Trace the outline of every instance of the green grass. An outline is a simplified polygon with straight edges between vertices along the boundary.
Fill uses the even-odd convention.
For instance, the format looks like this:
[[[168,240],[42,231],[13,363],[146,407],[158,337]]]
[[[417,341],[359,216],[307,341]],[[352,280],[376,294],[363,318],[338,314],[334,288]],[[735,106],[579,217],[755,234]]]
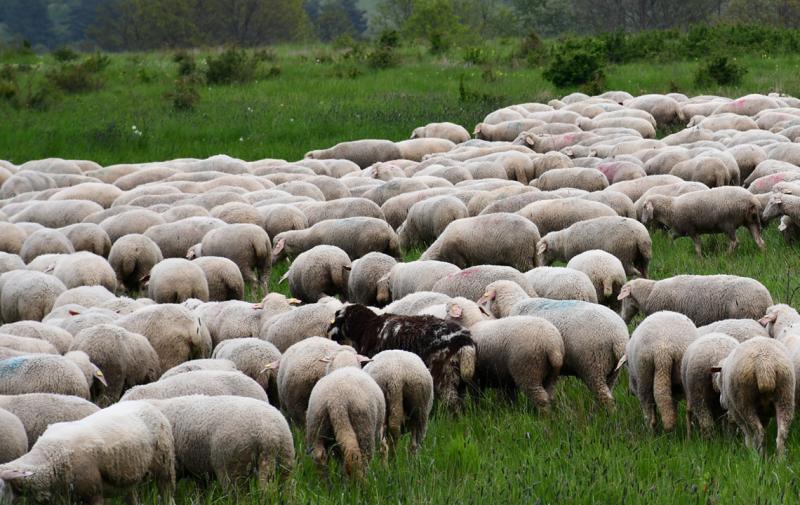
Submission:
[[[345,481],[335,463],[329,473],[320,476],[305,453],[302,431],[295,431],[298,460],[286,490],[272,488],[263,494],[251,487],[234,496],[226,496],[216,483],[205,488],[188,479],[179,483],[179,504],[290,503],[430,503],[441,504],[496,503],[780,503],[796,501],[800,455],[800,429],[792,430],[786,458],[759,457],[745,448],[741,436],[720,434],[709,440],[686,436],[682,412],[674,434],[650,433],[636,400],[628,391],[625,372],[614,390],[618,409],[611,415],[596,406],[583,385],[570,377],[559,382],[552,411],[545,416],[534,411],[523,399],[511,404],[490,391],[470,397],[466,414],[457,418],[438,410],[434,414],[427,437],[417,457],[408,456],[406,438],[386,468],[375,460],[363,482]],[[494,81],[483,77],[484,69],[464,65],[456,53],[434,59],[419,48],[405,48],[401,67],[382,71],[363,70],[355,79],[334,77],[342,62],[327,62],[330,48],[279,48],[280,77],[244,85],[203,88],[196,112],[174,113],[163,95],[172,88],[177,69],[168,54],[114,56],[102,91],[65,97],[45,112],[18,110],[0,101],[0,156],[18,163],[41,157],[88,158],[105,164],[227,154],[249,160],[270,157],[296,159],[311,149],[350,139],[373,137],[406,139],[413,127],[432,121],[452,120],[470,128],[492,109],[515,102],[546,101],[571,90],[555,91],[536,69],[516,68],[504,57],[511,49],[499,45]],[[663,232],[655,232],[651,273],[657,279],[685,273],[704,274],[726,273],[753,277],[766,284],[777,302],[796,302],[799,285],[800,259],[797,248],[786,245],[773,225],[764,233],[768,248],[761,253],[746,233],[740,232],[740,249],[729,255],[724,238],[704,238],[704,257],[696,258],[690,239],[669,240]],[[607,70],[607,88],[626,90],[634,94],[679,90],[689,94],[716,93],[736,96],[751,92],[798,91],[796,76],[800,56],[773,58],[753,56],[740,58],[749,71],[738,88],[696,89],[692,82],[696,62],[616,65]],[[462,75],[467,89],[486,96],[483,101],[459,101],[459,82]],[[288,266],[282,262],[272,271],[272,289],[286,292],[277,282]],[[130,132],[133,124],[144,133],[140,138]],[[415,259],[421,251],[413,251],[405,260]],[[260,293],[247,293],[250,300],[259,299]],[[53,63],[45,57],[43,67]]]

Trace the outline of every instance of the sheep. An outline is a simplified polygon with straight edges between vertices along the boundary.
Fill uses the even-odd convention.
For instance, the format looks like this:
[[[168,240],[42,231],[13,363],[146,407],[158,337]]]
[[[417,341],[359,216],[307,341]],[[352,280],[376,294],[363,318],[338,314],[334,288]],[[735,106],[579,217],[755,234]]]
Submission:
[[[627,323],[639,312],[649,315],[657,311],[668,310],[681,313],[689,317],[697,327],[725,319],[734,318],[744,318],[757,319],[764,315],[773,303],[769,291],[759,282],[753,279],[729,275],[680,275],[658,281],[643,279],[633,279],[623,286],[618,297],[622,301],[621,316]]]
[[[252,398],[267,403],[268,398],[266,393],[257,382],[238,371],[206,370],[198,370],[177,374],[148,384],[136,386],[126,391],[120,401],[122,402],[147,399],[164,399],[197,394],[209,396],[219,396],[232,395]]]
[[[12,335],[7,335],[0,333],[0,348],[8,349],[21,352],[35,354],[35,353],[44,354],[59,354],[57,350],[53,345],[46,341],[34,338],[16,336]]]
[[[483,265],[470,268],[447,275],[435,283],[431,291],[443,293],[451,297],[460,296],[472,300],[478,299],[484,292],[487,285],[498,280],[507,280],[512,281],[518,285],[530,296],[538,296],[525,275],[510,267],[490,265]]]
[[[384,308],[384,313],[400,315],[417,315],[431,306],[442,305],[451,300],[451,297],[443,294],[427,291],[419,291],[407,295],[400,299],[395,301]]]
[[[142,233],[153,241],[160,249],[164,258],[184,258],[191,247],[201,242],[209,231],[226,226],[223,221],[208,217],[190,217],[169,223],[152,226]],[[206,255],[218,256],[209,251]]]
[[[411,135],[410,139],[421,138],[440,138],[449,140],[455,144],[459,144],[467,141],[471,138],[468,132],[463,126],[448,122],[443,122],[439,123],[429,123],[425,125],[414,129]]]
[[[64,394],[77,396],[88,400],[91,396],[90,389],[94,378],[101,382],[105,381],[103,374],[94,367],[90,371],[86,364],[90,365],[84,353],[69,353],[64,356],[48,354],[31,354],[0,360],[0,377],[4,377],[0,384],[0,394],[49,393]],[[88,379],[84,369],[92,374]]]
[[[559,198],[534,202],[522,208],[517,214],[531,221],[537,228],[542,237],[553,231],[557,231],[567,228],[577,222],[604,216],[619,216],[616,212],[608,206],[599,202],[590,201],[580,198]]]
[[[327,175],[320,175],[307,178],[304,182],[315,185],[323,194],[326,201],[351,198],[353,196],[350,192],[349,188],[337,178]],[[344,164],[355,172],[359,171],[357,166],[345,160],[338,160]]]
[[[289,420],[297,425],[304,426],[306,419],[306,412],[311,391],[317,381],[326,374],[326,363],[322,360],[343,348],[338,343],[326,338],[314,336],[300,341],[291,346],[283,353],[278,367],[277,378],[278,393],[281,401],[281,405]]]
[[[285,478],[293,467],[295,454],[291,432],[287,422],[275,407],[255,399],[232,396],[208,396],[195,395],[163,400],[149,400],[170,422],[175,442],[175,465],[177,477],[187,475],[200,477],[213,476],[229,491],[253,474],[257,475],[259,487],[264,489],[276,472]]]
[[[384,275],[377,280],[376,287],[376,300],[378,304],[384,305],[391,301],[400,299],[414,292],[431,290],[438,280],[447,276],[461,271],[458,267],[450,263],[432,260],[416,261],[405,263],[397,263]],[[356,300],[351,301],[361,303]]]
[[[787,217],[794,222],[800,221],[800,197],[790,194],[780,193],[776,192],[771,194],[762,214],[763,219],[768,221],[782,215]]]
[[[552,300],[541,298],[529,298],[523,289],[511,282],[500,280],[488,285],[478,303],[495,317],[532,316],[546,319],[557,328],[564,342],[564,358],[560,375],[574,375],[584,382],[599,402],[607,408],[613,408],[614,400],[611,391],[616,381],[619,370],[616,366],[624,354],[629,332],[624,322],[609,308],[586,302],[570,300]]]
[[[98,225],[90,223],[78,223],[59,229],[72,244],[75,251],[87,251],[103,257],[107,256],[111,247],[111,241],[106,232]]]
[[[263,227],[265,217],[257,208],[252,205],[238,202],[229,202],[213,208],[209,214],[210,216],[221,220],[229,224],[239,224],[244,223],[257,225]]]
[[[268,398],[272,399],[274,404],[278,404],[279,398],[277,384],[277,375],[265,369],[265,365],[281,360],[281,353],[273,344],[256,338],[239,338],[222,341],[213,350],[212,359],[228,360],[234,363],[237,369],[257,382],[267,392]]]
[[[234,224],[211,230],[204,236],[199,246],[192,247],[186,257],[190,259],[201,256],[215,256],[228,258],[237,264],[245,282],[259,284],[267,293],[271,264],[270,258],[272,251],[269,237],[263,229],[253,224]]]
[[[711,332],[703,334],[698,330],[698,338],[686,348],[681,361],[681,381],[686,399],[686,420],[687,434],[691,437],[692,429],[692,422],[696,421],[699,427],[701,435],[705,437],[710,436],[716,420],[721,419],[724,413],[719,400],[719,393],[714,390],[710,370],[729,355],[740,342],[736,339],[723,333]]]
[[[300,254],[295,258],[290,267],[280,280],[281,283],[288,278],[288,285],[291,295],[305,302],[316,302],[324,296],[341,295],[343,299],[347,296],[348,282],[348,277],[351,267],[351,261],[347,254],[338,247],[326,245],[318,245]]]
[[[769,307],[764,311],[764,316],[759,319],[758,323],[764,327],[768,333],[768,336],[780,340],[785,340],[792,335],[800,333],[800,317],[796,309],[786,304],[777,304]]]
[[[494,320],[481,321],[468,327],[476,346],[477,358],[475,374],[475,382],[482,386],[492,386],[519,391],[540,410],[548,410],[553,397],[554,388],[564,362],[564,342],[557,328],[545,319],[527,316],[515,316]],[[451,303],[448,307],[448,313],[460,316],[461,308]]]
[[[54,346],[59,354],[67,353],[74,337],[68,332],[58,327],[35,321],[17,321],[19,322],[0,325],[0,334],[14,335],[22,337],[37,338],[48,342]]]
[[[1,275],[0,278],[0,319],[6,323],[11,323],[23,320],[30,320],[41,321],[51,310],[55,301],[67,288],[58,278],[40,272],[21,270],[15,270]]]
[[[382,253],[372,252],[352,262],[347,282],[347,300],[354,303],[361,303],[366,305],[385,304],[388,300],[379,301],[378,298],[381,294],[380,284],[382,279],[389,274],[398,263],[394,258]]]
[[[167,379],[179,374],[197,371],[225,371],[232,372],[239,371],[234,363],[228,360],[208,358],[206,359],[199,359],[187,361],[164,372],[158,380]]]
[[[259,337],[275,345],[280,352],[285,352],[290,346],[310,336],[324,334],[334,315],[341,305],[337,299],[323,298],[317,303],[305,305],[275,317],[265,322],[262,326]]]
[[[549,191],[559,189],[563,187],[569,187],[581,189],[588,191],[599,191],[608,187],[609,183],[604,174],[593,168],[565,168],[547,171],[534,181],[530,185],[544,191]]]
[[[434,392],[433,378],[421,358],[413,353],[401,350],[388,350],[377,353],[362,369],[376,382],[383,392],[386,405],[386,433],[390,446],[393,447],[398,443],[403,426],[411,432],[410,449],[414,453],[422,443],[426,433],[429,416],[432,409]]]
[[[524,274],[530,284],[539,296],[552,299],[575,300],[581,300],[593,303],[597,303],[598,298],[591,280],[586,274],[575,269],[556,267],[539,267],[530,270]]]
[[[19,254],[26,239],[27,235],[22,229],[11,223],[0,222],[0,251],[7,253],[18,255]]]
[[[366,198],[348,197],[331,201],[309,202],[300,202],[294,205],[298,208],[305,214],[308,222],[308,226],[312,226],[321,221],[328,219],[340,219],[350,217],[370,217],[380,219],[384,219],[383,213],[378,205],[374,202]]]
[[[641,221],[644,210],[644,206],[651,195],[662,195],[672,197],[677,197],[692,192],[710,189],[704,184],[696,182],[681,182],[677,183],[654,187],[646,191],[636,202],[634,206],[635,213],[634,217]]]
[[[223,340],[248,337],[259,337],[271,320],[282,314],[291,310],[292,306],[300,303],[298,299],[288,298],[279,293],[270,293],[265,296],[260,303],[256,304],[235,300],[218,303],[207,303],[193,309],[207,328],[214,346]]]
[[[402,178],[398,177],[379,184],[365,191],[362,197],[369,199],[381,206],[392,197],[407,193],[425,190],[430,188],[421,179],[415,178]]]
[[[103,207],[94,202],[86,200],[63,200],[59,201],[50,201],[38,202],[27,207],[10,218],[10,222],[33,222],[38,223],[48,228],[61,228],[73,224],[80,223],[84,218],[93,213],[103,210]]]
[[[272,258],[273,264],[286,256],[293,257],[312,248],[317,245],[330,245],[339,247],[346,252],[351,259],[357,259],[371,252],[384,252],[394,257],[400,257],[399,241],[396,234],[386,222],[380,219],[365,217],[355,217],[324,221],[304,230],[297,230],[280,233],[273,238]]]
[[[601,203],[606,205],[616,212],[619,216],[623,217],[636,218],[635,207],[630,198],[623,194],[615,191],[603,190],[605,191],[595,192],[580,196],[577,198]]]
[[[263,226],[265,230],[270,237],[274,237],[282,232],[294,230],[300,230],[308,228],[308,221],[304,213],[294,206],[285,204],[272,204],[259,207],[260,211],[264,217],[264,222]]]
[[[145,209],[136,209],[110,216],[99,223],[99,225],[108,235],[113,245],[120,237],[130,234],[143,234],[152,228],[156,228],[166,224],[166,220],[159,214],[153,211]]]
[[[450,223],[456,220],[469,217],[469,213],[465,203],[453,196],[443,195],[426,199],[412,205],[404,222],[397,231],[402,250],[407,251],[416,245],[429,244],[436,240]]]
[[[209,293],[208,297],[209,301],[215,301],[238,300],[244,298],[244,280],[238,267],[234,262],[227,258],[211,256],[198,257],[191,261],[202,269],[206,279]]]
[[[105,258],[86,251],[56,257],[52,270],[52,275],[61,280],[68,289],[84,286],[102,286],[112,292],[116,290],[116,275],[113,269]]]
[[[70,254],[76,252],[72,244],[63,233],[52,229],[40,229],[27,236],[19,252],[20,257],[27,264],[37,257],[46,254]]]
[[[616,191],[624,194],[630,198],[634,203],[648,190],[654,187],[684,182],[684,180],[676,176],[667,174],[661,175],[650,175],[640,178],[618,182],[610,185],[607,190],[612,191]]]
[[[614,310],[619,310],[619,302],[617,298],[622,287],[627,281],[624,266],[618,258],[611,254],[601,250],[590,250],[572,257],[567,264],[567,268],[582,272],[589,278],[595,290],[597,302],[609,306]]]
[[[114,325],[102,324],[83,330],[76,335],[69,351],[82,351],[88,355],[91,361],[103,371],[107,386],[93,399],[100,407],[105,407],[119,400],[126,389],[138,385],[158,380],[161,372],[158,356],[148,340],[144,337]]]
[[[2,444],[0,444],[0,464],[6,463],[20,457],[27,452],[29,446],[25,429],[21,421],[12,413],[0,408],[0,439],[2,439]]]
[[[157,303],[180,303],[192,297],[203,301],[209,301],[209,287],[204,271],[196,263],[180,258],[167,258],[156,264],[151,270],[148,281],[148,297],[152,299]]]
[[[334,441],[341,450],[346,474],[354,478],[362,475],[368,459],[377,448],[383,450],[384,429],[386,405],[382,390],[371,376],[358,368],[346,367],[334,371],[319,380],[312,390],[308,401],[306,444],[312,452],[312,457],[318,466],[324,466],[328,449]]]
[[[650,113],[656,121],[659,126],[661,126],[684,120],[683,112],[679,103],[672,98],[664,95],[651,94],[649,95],[643,95],[625,101],[623,105],[627,108],[642,110]]]
[[[416,203],[430,197],[453,194],[453,188],[449,187],[437,187],[433,188],[399,194],[387,199],[381,206],[387,222],[394,229],[398,229],[406,219],[409,209]]]
[[[48,503],[65,498],[85,503],[103,503],[104,493],[127,491],[134,501],[138,501],[134,487],[148,479],[155,479],[162,501],[171,504],[175,488],[174,447],[169,421],[154,407],[143,402],[130,402],[112,406],[76,421],[52,424],[38,440],[29,453],[13,461],[0,466],[0,482],[8,486],[14,495],[28,496],[36,502]]]
[[[744,341],[757,336],[770,337],[769,331],[757,321],[750,319],[725,319],[696,328],[699,336],[703,336],[712,333],[720,333],[731,337],[740,342]]]
[[[191,217],[210,217],[210,213],[204,208],[197,205],[187,204],[175,205],[172,206],[161,214],[166,223],[171,223],[183,219]]]
[[[344,159],[349,160],[355,163],[361,168],[366,168],[377,162],[384,162],[402,158],[401,150],[395,143],[387,140],[369,140],[359,140],[339,143],[328,149],[311,151],[305,154],[305,158],[321,160],[328,159]]]
[[[468,381],[473,377],[475,360],[475,348],[468,331],[455,323],[447,322],[432,316],[402,316],[391,314],[377,315],[364,305],[355,304],[345,306],[338,310],[327,332],[329,338],[338,342],[349,341],[360,354],[370,357],[381,351],[389,349],[399,349],[413,352],[422,358],[431,371],[433,377],[436,396],[448,408],[460,410],[463,400],[464,381]]]
[[[161,369],[166,370],[193,358],[206,358],[211,354],[212,348],[211,338],[205,325],[186,308],[176,304],[157,304],[139,309],[128,315],[117,320],[115,324],[133,333],[137,333],[146,337],[158,355]]]
[[[696,327],[689,318],[679,313],[667,311],[659,311],[650,315],[641,322],[631,336],[626,348],[626,356],[629,368],[629,386],[632,393],[638,398],[650,428],[655,431],[657,427],[656,407],[660,416],[664,432],[671,432],[676,425],[678,395],[682,392],[682,386],[680,368],[683,355],[687,348],[697,337]]]
[[[536,244],[539,240],[539,230],[528,220],[515,214],[505,213],[497,213],[480,216],[459,219],[450,223],[432,245],[420,256],[420,260],[437,260],[448,261],[461,268],[485,264],[494,264],[510,266],[522,270],[528,270],[534,266]]]
[[[112,246],[108,256],[108,261],[116,275],[118,288],[131,292],[140,291],[143,280],[148,278],[153,267],[164,259],[159,247],[147,236],[139,234],[130,234],[119,238]]]
[[[19,256],[15,254],[11,254],[3,252],[0,252],[0,275],[7,272],[14,270],[18,270],[26,268],[25,264]],[[2,234],[1,230],[0,234]]]
[[[29,394],[0,395],[0,408],[13,414],[21,421],[26,434],[28,446],[25,452],[31,448],[50,424],[61,422],[78,420],[99,411],[99,407],[87,400],[74,396],[46,393],[27,393]]]
[[[599,217],[584,221],[580,221],[562,230],[549,233],[541,238],[537,246],[537,266],[546,266],[556,260],[568,261],[579,254],[591,250],[598,249],[611,253],[622,262],[627,275],[637,275],[647,277],[649,263],[652,256],[652,243],[648,232],[644,225],[633,219],[620,217]]]
[[[794,396],[796,379],[794,365],[789,357],[787,348],[779,341],[762,337],[757,337],[741,343],[716,367],[711,370],[719,373],[714,376],[715,385],[721,393],[720,402],[733,420],[745,434],[746,444],[757,451],[762,452],[764,448],[764,425],[773,415],[777,422],[776,451],[781,456],[785,450],[785,441],[794,416],[795,400]]]

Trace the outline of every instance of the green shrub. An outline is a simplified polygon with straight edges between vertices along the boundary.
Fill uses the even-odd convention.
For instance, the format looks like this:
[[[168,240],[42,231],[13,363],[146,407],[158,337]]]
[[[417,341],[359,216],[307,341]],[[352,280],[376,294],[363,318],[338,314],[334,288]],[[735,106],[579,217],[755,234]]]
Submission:
[[[367,65],[373,69],[385,69],[394,67],[399,64],[399,59],[393,48],[389,46],[378,46],[368,53],[367,58]]]
[[[0,99],[8,101],[12,101],[17,98],[19,92],[19,88],[17,82],[12,80],[0,79]]]
[[[82,64],[63,64],[45,74],[48,81],[61,90],[67,93],[82,93],[96,90],[102,88],[102,82],[95,72],[92,71]]]
[[[598,81],[604,79],[603,59],[596,47],[586,43],[578,43],[573,46],[565,45],[553,52],[550,63],[543,73],[543,77],[560,88],[585,84],[594,81]]]
[[[539,66],[547,57],[547,53],[545,44],[538,34],[534,31],[531,31],[523,38],[519,48],[519,56],[527,61],[530,66]]]
[[[272,62],[277,61],[278,57],[277,53],[273,50],[268,48],[263,48],[256,51],[253,55],[253,59],[258,62]]]
[[[193,75],[197,69],[197,64],[193,55],[185,51],[179,51],[174,54],[173,59],[178,65],[178,74],[180,77]]]
[[[379,46],[383,46],[388,47],[395,48],[399,47],[400,43],[400,33],[396,30],[384,30],[379,36],[377,41]]]
[[[216,57],[208,57],[208,68],[206,71],[206,79],[209,84],[221,84],[244,83],[252,81],[255,77],[256,73],[257,62],[243,50],[235,47],[230,47]]]
[[[184,77],[175,81],[175,85],[174,89],[166,94],[165,98],[171,101],[173,110],[181,112],[193,111],[197,103],[201,98],[196,86],[195,80],[190,77]]]
[[[473,46],[474,47],[469,47],[464,50],[462,57],[465,62],[475,65],[482,65],[488,63],[490,56],[489,51],[481,47]]]
[[[274,65],[269,67],[269,68],[263,76],[264,78],[269,79],[276,78],[281,75],[282,71],[281,67],[276,65]]]
[[[76,60],[79,56],[77,52],[66,46],[57,49],[52,52],[52,56],[59,62],[67,62]]]
[[[695,84],[700,87],[711,86],[715,84],[723,86],[740,84],[742,78],[748,71],[734,59],[724,56],[715,56],[700,64],[695,74]]]
[[[91,73],[98,73],[103,71],[110,65],[111,61],[110,57],[99,52],[97,52],[85,59],[81,65],[85,68],[84,69]]]
[[[443,54],[450,48],[451,44],[450,40],[445,35],[442,31],[438,30],[434,30],[429,33],[430,52],[435,55]]]

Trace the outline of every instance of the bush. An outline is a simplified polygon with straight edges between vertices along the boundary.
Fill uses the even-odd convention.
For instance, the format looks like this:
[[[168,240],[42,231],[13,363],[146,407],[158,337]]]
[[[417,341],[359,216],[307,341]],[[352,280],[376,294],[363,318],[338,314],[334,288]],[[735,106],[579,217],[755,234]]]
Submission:
[[[195,85],[195,80],[190,77],[185,77],[175,81],[175,89],[164,96],[172,102],[172,106],[175,111],[183,112],[188,111],[193,111],[200,98],[200,94]]]
[[[400,43],[400,33],[396,30],[384,30],[380,35],[378,39],[378,45],[386,47],[395,48],[399,47]]]
[[[604,79],[603,59],[595,48],[588,46],[575,46],[571,47],[564,47],[559,50],[554,51],[551,62],[543,73],[543,77],[554,84],[559,88],[584,84],[594,81],[598,81]]]
[[[82,64],[64,64],[46,73],[46,79],[59,89],[67,93],[82,93],[100,89],[102,86],[102,81],[88,68]]]
[[[546,47],[543,41],[535,31],[531,31],[523,39],[520,45],[519,51],[519,55],[527,61],[530,66],[539,66],[546,58]]]
[[[695,84],[700,87],[711,86],[715,84],[723,86],[730,85],[738,85],[747,71],[743,66],[727,56],[716,56],[700,64],[695,74]]]
[[[371,51],[367,56],[367,64],[370,68],[377,69],[385,69],[397,66],[399,64],[399,60],[393,48],[388,46],[379,46]]]
[[[92,73],[97,73],[101,72],[107,68],[110,64],[111,60],[108,56],[103,54],[99,52],[97,52],[91,56],[85,59],[82,65],[86,70]]]
[[[475,65],[482,65],[488,63],[490,56],[489,52],[483,48],[475,46],[466,48],[463,53],[463,60],[467,63]]]
[[[256,73],[257,61],[248,55],[246,51],[234,47],[230,47],[216,57],[208,57],[208,68],[206,71],[206,79],[209,84],[221,84],[244,83],[252,81],[255,77]]]
[[[179,51],[173,56],[173,60],[178,64],[178,75],[182,77],[193,75],[197,69],[197,65],[194,56],[185,51]]]
[[[64,46],[64,47],[59,48],[52,52],[52,56],[59,62],[67,62],[76,60],[80,56],[75,51],[68,47]]]

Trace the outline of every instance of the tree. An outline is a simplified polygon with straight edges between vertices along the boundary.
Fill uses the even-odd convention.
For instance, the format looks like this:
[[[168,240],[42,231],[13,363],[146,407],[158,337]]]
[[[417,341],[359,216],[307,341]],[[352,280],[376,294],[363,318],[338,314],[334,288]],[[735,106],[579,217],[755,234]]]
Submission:
[[[3,0],[0,4],[0,23],[5,24],[10,32],[28,41],[33,45],[41,44],[46,46],[52,42],[50,19],[48,15],[48,6],[44,0]]]

